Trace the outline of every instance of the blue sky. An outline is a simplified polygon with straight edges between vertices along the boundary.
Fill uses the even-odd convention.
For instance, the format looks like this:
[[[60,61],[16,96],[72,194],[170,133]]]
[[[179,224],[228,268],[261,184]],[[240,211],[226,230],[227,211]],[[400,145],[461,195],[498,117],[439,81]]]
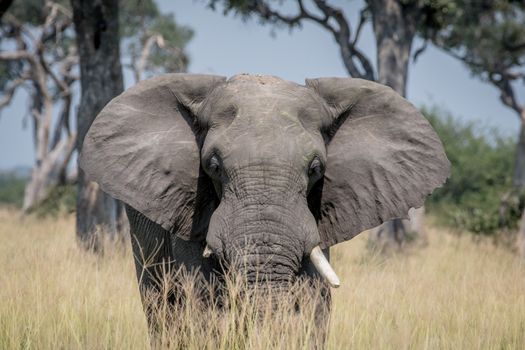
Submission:
[[[276,29],[272,37],[270,26],[260,26],[256,19],[246,23],[230,15],[226,17],[219,11],[214,12],[205,7],[205,1],[181,1],[157,0],[161,12],[174,12],[177,22],[193,27],[195,34],[187,49],[191,58],[190,73],[208,73],[229,76],[239,73],[269,74],[300,83],[306,78],[326,76],[348,76],[339,55],[338,48],[330,34],[315,24],[307,23],[300,29],[296,29],[291,32],[287,29]],[[469,71],[460,63],[433,47],[429,47],[410,68],[407,98],[418,106],[436,106],[449,111],[460,119],[474,121],[483,127],[497,127],[503,134],[516,135],[519,125],[517,116],[501,104],[497,90],[488,84],[470,76]],[[29,125],[23,129],[23,118],[26,112],[27,99],[23,93],[19,93],[11,107],[4,110],[0,116],[0,169],[8,169],[15,166],[32,165],[34,155]],[[370,24],[365,29],[360,40],[360,46],[375,62],[375,44]],[[330,1],[342,8],[354,24],[363,1],[335,1]],[[418,40],[415,45],[416,49],[422,43]],[[284,10],[293,11],[293,5]],[[525,89],[518,92],[523,96]]]

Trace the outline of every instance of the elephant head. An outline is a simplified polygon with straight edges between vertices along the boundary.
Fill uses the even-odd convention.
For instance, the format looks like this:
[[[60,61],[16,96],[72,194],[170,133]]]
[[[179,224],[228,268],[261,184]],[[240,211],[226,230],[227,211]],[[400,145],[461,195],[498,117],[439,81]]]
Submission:
[[[449,173],[449,164],[439,139],[429,124],[416,108],[388,87],[365,80],[348,78],[324,78],[307,80],[304,86],[270,76],[237,75],[229,79],[213,75],[168,74],[140,82],[110,102],[95,120],[86,136],[81,157],[81,166],[90,178],[98,182],[104,191],[134,208],[165,229],[185,240],[202,241],[205,256],[212,254],[225,262],[242,261],[238,266],[251,283],[263,278],[274,283],[283,283],[294,279],[305,258],[309,258],[333,286],[340,283],[320,250],[350,239],[359,233],[392,218],[405,217],[411,207],[421,207],[427,195],[444,182]]]

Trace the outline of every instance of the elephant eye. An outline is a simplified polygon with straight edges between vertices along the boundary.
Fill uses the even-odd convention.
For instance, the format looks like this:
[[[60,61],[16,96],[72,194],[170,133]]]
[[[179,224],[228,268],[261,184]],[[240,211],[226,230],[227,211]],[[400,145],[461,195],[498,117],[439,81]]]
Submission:
[[[217,155],[214,154],[209,160],[208,163],[208,171],[210,176],[215,177],[220,177],[221,169],[220,161]]]
[[[318,157],[316,157],[311,161],[308,173],[310,178],[315,181],[322,177],[322,176],[324,172],[324,167],[322,163]]]

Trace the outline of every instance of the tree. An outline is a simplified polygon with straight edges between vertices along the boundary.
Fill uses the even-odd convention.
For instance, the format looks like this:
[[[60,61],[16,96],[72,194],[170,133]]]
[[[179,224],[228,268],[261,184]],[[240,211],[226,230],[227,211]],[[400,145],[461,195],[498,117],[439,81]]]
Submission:
[[[81,96],[77,119],[78,138],[77,143],[77,150],[81,152],[84,138],[95,117],[108,102],[123,91],[123,78],[120,60],[120,47],[118,7],[118,2],[109,0],[71,0],[79,59],[81,86]],[[100,189],[96,183],[88,181],[82,169],[79,167],[77,185],[77,236],[81,242],[96,249],[99,243],[96,232],[101,229],[113,236],[117,236],[119,217],[124,212],[120,204]]]
[[[497,0],[493,1],[483,0],[450,0],[453,5],[442,26],[428,35],[429,39],[437,46],[441,48],[454,57],[465,63],[473,75],[497,88],[500,94],[500,99],[503,104],[515,112],[520,122],[520,130],[515,152],[515,159],[513,181],[516,195],[522,193],[525,189],[525,103],[518,98],[516,90],[519,83],[525,84],[525,2],[513,0]],[[525,210],[522,216],[520,232],[520,250],[525,258]]]
[[[56,186],[64,184],[69,163],[76,149],[76,144],[81,145],[81,140],[77,142],[76,133],[71,127],[71,107],[78,90],[78,57],[70,5],[68,0],[18,0],[3,17],[1,27],[0,50],[0,110],[9,105],[18,91],[27,91],[30,100],[28,113],[31,117],[36,157],[31,177],[26,188],[23,208],[26,213],[40,205]],[[126,0],[120,2],[120,23],[123,29],[122,40],[126,49],[125,54],[132,58],[127,66],[133,71],[136,81],[146,76],[161,72],[182,71],[186,69],[188,58],[183,49],[194,33],[189,28],[177,25],[172,14],[160,14],[153,0]],[[119,206],[92,188],[88,192],[94,201],[88,204],[85,199],[86,193],[80,196],[79,230],[91,238],[90,232],[98,231],[97,226],[104,225],[106,231],[116,233],[120,224],[114,211]],[[122,78],[106,77],[110,85],[102,84],[112,91],[100,99],[109,99],[122,90]],[[94,113],[105,104],[101,101],[93,110],[78,109],[83,122],[86,114]],[[81,133],[85,133],[91,123],[78,122]],[[90,96],[97,99],[99,90],[92,90]],[[110,44],[119,47],[120,39],[117,35],[118,40]],[[103,20],[98,24],[103,26],[108,24]],[[85,213],[88,207],[91,213]]]
[[[438,224],[444,224],[459,232],[467,231],[477,235],[491,235],[504,243],[508,240],[510,230],[514,230],[519,220],[521,204],[517,198],[508,201],[505,212],[501,212],[501,197],[512,188],[512,173],[508,170],[514,167],[513,150],[515,146],[514,138],[500,135],[496,129],[488,129],[481,127],[473,121],[464,123],[450,114],[438,108],[424,108],[423,112],[436,131],[443,143],[452,166],[450,179],[432,194],[427,202],[427,207],[438,219]]]
[[[189,59],[184,49],[193,36],[193,31],[188,27],[179,25],[172,14],[160,14],[153,0],[144,1],[126,0],[121,2],[122,13],[121,18],[122,35],[124,39],[125,54],[129,59],[129,63],[124,65],[133,72],[135,82],[141,81],[145,77],[157,74],[171,72],[182,72],[186,71]]]
[[[16,92],[23,89],[27,91],[32,101],[28,109],[33,130],[33,140],[36,156],[30,179],[25,189],[23,204],[24,213],[30,211],[46,197],[50,189],[65,182],[67,166],[75,148],[76,133],[71,128],[71,107],[73,96],[73,85],[77,79],[75,68],[78,58],[74,45],[70,45],[72,39],[69,31],[72,25],[71,12],[59,2],[47,1],[39,6],[33,1],[18,1],[4,17],[2,21],[3,43],[13,49],[0,52],[0,69],[2,73],[0,80],[0,88],[4,94],[0,102],[0,110],[10,104]],[[56,113],[57,106],[61,110]]]
[[[134,0],[122,1],[120,5],[121,15],[120,19],[118,2],[107,0],[88,1],[84,0],[71,0],[73,9],[77,43],[80,57],[81,88],[82,92],[78,118],[78,138],[77,147],[80,152],[84,138],[95,117],[106,104],[123,90],[122,68],[120,58],[120,40],[119,29],[122,28],[124,41],[127,45],[127,52],[132,58],[129,66],[132,70],[136,81],[142,79],[144,75],[159,72],[185,70],[188,60],[182,48],[191,38],[193,32],[185,27],[177,27],[172,15],[160,15],[153,0],[140,1]],[[77,234],[81,241],[96,248],[98,244],[96,232],[101,228],[115,237],[127,223],[122,205],[101,191],[96,183],[87,181],[83,172],[79,167],[78,174],[77,224]]]
[[[324,0],[296,0],[297,9],[295,14],[285,14],[279,6],[272,6],[271,1],[253,0],[211,0],[207,3],[214,10],[219,2],[223,5],[225,14],[232,11],[246,19],[256,15],[263,23],[279,26],[297,27],[306,21],[314,23],[331,33],[339,48],[341,58],[349,75],[353,77],[374,80],[392,87],[398,93],[405,96],[409,64],[413,41],[417,33],[424,33],[440,24],[442,14],[447,12],[450,5],[446,0],[368,0],[364,2],[357,25],[352,26],[343,10]],[[396,220],[386,223],[373,232],[374,242],[381,250],[401,247],[406,241],[408,230],[418,233],[422,230],[422,220],[424,209],[411,211],[412,223],[417,224],[410,227],[406,221]],[[377,49],[377,72],[370,57],[359,48],[358,43],[363,27],[372,20]],[[420,55],[424,47],[415,53]]]

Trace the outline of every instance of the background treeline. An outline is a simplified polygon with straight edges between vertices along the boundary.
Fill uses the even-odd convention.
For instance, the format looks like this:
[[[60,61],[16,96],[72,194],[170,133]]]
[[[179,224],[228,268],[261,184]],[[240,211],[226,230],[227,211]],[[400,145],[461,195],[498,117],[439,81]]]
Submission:
[[[436,190],[427,201],[427,208],[438,224],[442,224],[459,231],[466,231],[476,234],[490,235],[510,231],[517,229],[523,207],[523,203],[513,184],[516,142],[515,138],[501,135],[496,129],[484,128],[472,122],[468,123],[462,122],[443,110],[426,108],[424,112],[443,142],[448,157],[452,164],[451,176],[443,187]]]

